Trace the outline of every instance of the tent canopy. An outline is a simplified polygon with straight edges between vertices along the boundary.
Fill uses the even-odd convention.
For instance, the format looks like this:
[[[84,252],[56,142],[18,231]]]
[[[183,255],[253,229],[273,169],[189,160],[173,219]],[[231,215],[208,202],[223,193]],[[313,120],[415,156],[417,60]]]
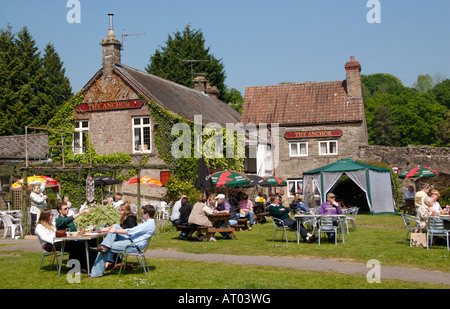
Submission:
[[[366,194],[369,208],[372,214],[391,213],[395,213],[395,203],[393,198],[390,171],[389,169],[379,167],[366,164],[350,159],[343,159],[334,163],[312,170],[303,173],[303,192],[306,192],[307,184],[312,181],[319,192],[322,203],[326,201],[326,195],[345,172]]]

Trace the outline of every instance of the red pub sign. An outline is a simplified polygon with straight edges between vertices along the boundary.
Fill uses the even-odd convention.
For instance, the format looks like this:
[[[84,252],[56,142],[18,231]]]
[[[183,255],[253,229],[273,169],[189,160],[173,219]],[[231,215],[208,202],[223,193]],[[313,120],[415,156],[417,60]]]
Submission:
[[[315,138],[334,137],[338,137],[342,136],[342,131],[340,130],[324,130],[320,131],[313,131],[293,132],[289,132],[285,133],[285,138],[288,139],[309,138]]]
[[[141,100],[124,100],[122,101],[101,102],[91,103],[83,103],[76,107],[77,112],[78,111],[88,111],[86,112],[95,111],[115,110],[124,109],[128,109],[139,108],[143,105]]]

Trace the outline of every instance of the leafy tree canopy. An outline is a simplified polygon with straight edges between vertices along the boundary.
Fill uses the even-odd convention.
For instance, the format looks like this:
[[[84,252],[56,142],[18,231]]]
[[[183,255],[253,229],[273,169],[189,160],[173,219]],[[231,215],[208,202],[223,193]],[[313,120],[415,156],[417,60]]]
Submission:
[[[426,145],[449,146],[448,118],[449,114],[444,102],[448,96],[447,90],[449,85],[445,81],[425,91],[428,86],[421,87],[421,90],[403,86],[399,79],[389,74],[374,74],[362,77],[364,93],[369,140],[370,144],[395,146],[418,145]]]
[[[47,44],[43,57],[39,51],[35,42],[26,27],[22,28],[17,34],[12,33],[12,29],[9,25],[6,30],[0,29],[0,135],[12,135],[21,133],[25,126],[46,126],[47,122],[51,119],[56,111],[73,93],[68,79],[64,76],[65,72],[59,57],[52,44]]]

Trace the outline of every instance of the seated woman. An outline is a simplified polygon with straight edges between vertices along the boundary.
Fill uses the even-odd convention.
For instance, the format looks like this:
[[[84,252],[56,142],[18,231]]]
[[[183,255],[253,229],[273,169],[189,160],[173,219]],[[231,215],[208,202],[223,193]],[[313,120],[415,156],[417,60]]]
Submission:
[[[42,211],[38,220],[35,231],[39,239],[44,242],[43,249],[48,252],[52,252],[54,246],[57,251],[61,251],[62,239],[55,239],[56,227],[52,223],[52,210],[47,208]],[[79,261],[81,268],[81,272],[86,272],[87,266],[85,247],[84,243],[81,241],[67,241],[65,245],[65,251],[70,252],[69,259],[75,259]],[[89,253],[90,258],[91,266],[95,260],[96,254]]]
[[[137,218],[135,214],[131,211],[131,207],[127,201],[119,206],[119,212],[121,216],[121,220],[120,225],[123,229],[128,229],[137,226]],[[108,253],[107,261],[105,265],[105,269],[109,269],[113,267],[115,268],[113,269],[120,268],[120,264],[114,265],[116,258],[116,254],[112,253]],[[127,268],[131,268],[131,264],[127,264]],[[117,263],[121,263],[120,259]]]
[[[211,227],[211,222],[207,216],[213,214],[213,210],[206,204],[207,200],[206,195],[201,195],[197,203],[195,203],[189,216],[188,221],[189,225],[194,225]],[[196,239],[201,241],[202,234],[197,230]],[[216,241],[213,235],[206,235],[209,237],[208,241]],[[193,231],[191,230],[188,235],[188,239],[192,237]]]
[[[245,192],[242,196],[242,198],[239,202],[239,206],[240,212],[238,215],[239,218],[249,218],[249,225],[250,225],[248,229],[250,231],[252,230],[252,226],[254,223],[254,218],[253,205],[252,201],[248,199],[248,196]]]

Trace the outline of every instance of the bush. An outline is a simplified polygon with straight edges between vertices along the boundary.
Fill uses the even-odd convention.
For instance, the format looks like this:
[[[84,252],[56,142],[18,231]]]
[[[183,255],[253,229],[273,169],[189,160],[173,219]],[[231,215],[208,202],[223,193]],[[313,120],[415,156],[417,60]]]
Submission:
[[[74,220],[75,225],[79,228],[85,229],[90,225],[98,227],[109,226],[116,224],[120,224],[121,216],[115,208],[111,206],[101,206],[89,208],[90,212],[89,214],[84,214],[80,216]]]

